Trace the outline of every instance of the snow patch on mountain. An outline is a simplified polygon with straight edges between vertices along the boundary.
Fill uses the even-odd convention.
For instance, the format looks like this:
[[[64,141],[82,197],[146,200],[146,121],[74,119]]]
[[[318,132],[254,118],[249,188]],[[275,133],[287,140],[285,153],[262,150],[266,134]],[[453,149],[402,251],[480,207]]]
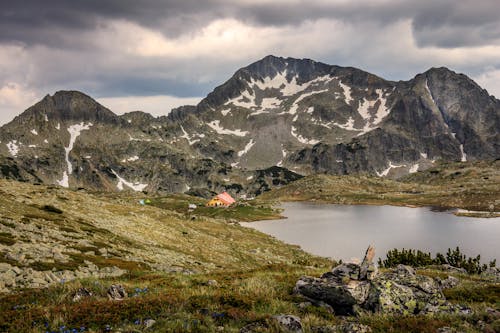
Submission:
[[[345,124],[340,124],[336,122],[335,122],[332,124],[340,128],[351,131],[359,131],[358,129],[354,128],[354,119],[351,117],[349,117],[349,118]]]
[[[300,103],[303,99],[313,95],[319,94],[325,92],[329,90],[327,89],[323,89],[321,90],[313,91],[305,93],[304,93],[297,98],[292,105],[289,110],[289,113],[293,115],[294,114],[297,112],[299,105],[299,101]]]
[[[285,71],[277,73],[273,78],[269,77],[269,76],[262,79],[253,79],[248,83],[252,87],[256,87],[263,91],[270,89],[277,89],[281,92],[282,96],[287,97],[292,96],[300,92],[304,91],[311,86],[317,84],[323,83],[327,83],[333,79],[330,75],[321,76],[316,78],[312,80],[301,84],[297,83],[298,75],[294,75],[289,82],[287,78],[288,72],[286,69]]]
[[[237,154],[240,158],[241,157],[245,154],[248,153],[255,143],[256,142],[252,139],[251,139],[244,148],[244,149],[238,152]]]
[[[16,140],[15,140],[8,142],[6,145],[9,152],[13,157],[17,157],[17,155],[19,151],[19,142]]]
[[[437,105],[431,92],[428,85],[428,81],[426,78],[425,83],[425,88],[433,104],[437,107]]]
[[[61,180],[56,180],[56,182],[59,186],[68,187],[69,187],[69,177],[67,171],[65,171],[64,170],[63,175]]]
[[[187,140],[189,144],[189,145],[193,145],[195,143],[201,141],[198,139],[192,139],[189,135],[185,130],[181,124],[180,126],[181,130],[183,133],[183,135],[179,137]]]
[[[38,135],[38,132],[34,129],[32,129],[31,132],[33,135]]]
[[[143,184],[138,182],[132,183],[127,181],[121,177],[112,169],[111,168],[112,173],[117,177],[118,181],[117,187],[120,191],[124,189],[123,185],[124,185],[135,191],[142,191],[149,185],[147,184]]]
[[[300,143],[314,145],[320,142],[319,140],[312,139],[308,139],[296,133],[297,129],[293,126],[291,128],[291,135],[297,139]]]
[[[220,126],[220,122],[219,120],[215,120],[208,123],[206,124],[219,134],[232,135],[242,137],[246,136],[249,132],[247,131],[243,131],[240,129],[232,130],[226,129]]]
[[[139,160],[139,157],[137,156],[133,156],[122,160],[121,162],[133,162]]]
[[[459,148],[461,153],[461,162],[466,162],[467,160],[467,156],[465,152],[464,153],[464,148],[463,144],[460,144]]]
[[[238,107],[248,108],[257,107],[255,100],[255,96],[254,96],[253,92],[249,92],[248,90],[244,90],[240,95],[227,101],[224,105],[229,105],[231,104]]]
[[[380,172],[376,171],[375,171],[378,176],[380,177],[384,177],[388,175],[391,169],[396,168],[404,167],[407,165],[396,165],[391,162],[393,161],[389,161],[389,165],[388,168]]]
[[[419,166],[418,162],[417,164],[414,164],[409,170],[410,175],[412,173],[416,173],[418,170]]]
[[[263,98],[261,103],[261,107],[264,109],[272,109],[277,108],[280,106],[282,101],[279,99],[275,97],[271,97],[269,98]]]
[[[67,165],[67,171],[64,171],[63,178],[59,181],[56,182],[63,187],[69,187],[69,175],[72,174],[72,165],[69,159],[69,155],[72,149],[77,138],[83,130],[87,130],[93,125],[92,123],[84,124],[82,121],[81,123],[69,126],[67,129],[70,135],[70,140],[68,146],[64,148],[65,150],[65,158]]]
[[[282,149],[281,148],[282,152],[282,160],[279,161],[276,165],[280,167],[283,165],[283,161],[287,155],[287,152],[284,148],[283,150],[283,145],[281,145]]]
[[[343,83],[339,80],[339,84],[343,91],[344,96],[346,104],[350,104],[351,101],[353,101],[353,99],[351,95],[351,88]]]

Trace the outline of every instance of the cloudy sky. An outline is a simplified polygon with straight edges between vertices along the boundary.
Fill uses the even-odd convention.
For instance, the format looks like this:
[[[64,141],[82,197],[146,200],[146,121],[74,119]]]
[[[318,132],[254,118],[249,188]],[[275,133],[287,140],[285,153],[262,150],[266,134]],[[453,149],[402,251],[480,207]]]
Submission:
[[[468,75],[494,95],[500,97],[500,0],[209,0],[0,0],[0,124],[5,123],[47,94],[60,90],[80,90],[94,97],[117,113],[134,110],[142,110],[158,115],[167,113],[173,106],[193,104],[231,76],[236,70],[269,54],[312,59],[331,64],[357,67],[391,80],[405,80],[434,66],[445,66]]]

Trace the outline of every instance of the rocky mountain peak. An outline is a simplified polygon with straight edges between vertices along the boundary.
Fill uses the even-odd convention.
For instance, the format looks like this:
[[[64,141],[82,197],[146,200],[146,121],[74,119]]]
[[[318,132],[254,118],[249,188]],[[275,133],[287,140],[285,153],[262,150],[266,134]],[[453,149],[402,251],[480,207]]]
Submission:
[[[79,91],[58,91],[52,96],[48,95],[41,101],[29,109],[27,113],[30,114],[30,109],[33,113],[44,114],[50,119],[55,119],[63,121],[80,121],[117,122],[117,116],[108,109],[100,104],[89,96]]]
[[[300,174],[323,173],[341,174],[370,173],[385,177],[396,177],[428,168],[438,160],[463,161],[499,158],[500,103],[469,78],[445,68],[432,68],[409,81],[391,82],[356,68],[332,66],[308,59],[283,58],[270,55],[239,70],[227,81],[219,86],[196,106],[184,106],[173,110],[168,116],[156,118],[138,111],[118,116],[88,96],[78,91],[61,91],[48,96],[0,129],[0,156],[9,157],[9,174],[27,174],[23,179],[39,178],[44,182],[101,189],[128,189],[174,192],[184,192],[190,189],[227,190],[234,194],[255,195],[268,186],[281,186],[277,172],[261,178],[256,171],[282,167]]]
[[[273,78],[277,75],[282,75],[286,77],[287,81],[291,81],[293,77],[296,77],[297,82],[306,82],[318,76],[324,75],[330,72],[335,67],[308,59],[284,58],[270,55],[239,70],[236,75],[240,74],[242,78],[248,79],[249,78],[258,79]]]

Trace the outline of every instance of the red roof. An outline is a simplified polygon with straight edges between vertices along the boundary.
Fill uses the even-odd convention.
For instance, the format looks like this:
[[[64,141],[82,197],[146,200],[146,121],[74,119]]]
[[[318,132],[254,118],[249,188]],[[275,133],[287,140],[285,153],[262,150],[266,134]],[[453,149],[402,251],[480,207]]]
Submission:
[[[233,203],[235,203],[235,201],[227,192],[223,192],[223,193],[217,195],[217,198],[221,200],[224,204],[229,205]]]

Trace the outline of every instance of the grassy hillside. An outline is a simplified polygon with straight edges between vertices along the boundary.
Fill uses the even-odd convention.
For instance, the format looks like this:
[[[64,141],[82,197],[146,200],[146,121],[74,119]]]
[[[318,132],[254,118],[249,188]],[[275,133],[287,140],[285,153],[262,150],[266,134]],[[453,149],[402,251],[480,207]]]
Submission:
[[[258,197],[262,200],[300,201],[315,201],[327,203],[352,204],[383,204],[417,206],[433,206],[445,209],[459,208],[470,211],[458,211],[457,214],[488,216],[494,217],[499,216],[500,206],[500,161],[493,162],[451,163],[438,164],[433,168],[407,176],[399,180],[394,180],[369,176],[341,176],[317,175],[306,177],[281,188],[270,191]],[[476,211],[483,211],[488,213],[480,213]]]
[[[224,269],[253,269],[269,264],[287,263],[315,259],[296,247],[285,244],[259,232],[230,223],[225,218],[212,218],[221,216],[233,219],[245,220],[276,217],[277,212],[266,206],[243,205],[228,209],[207,208],[203,207],[187,213],[187,202],[200,200],[193,198],[151,198],[152,205],[140,205],[138,200],[147,198],[144,194],[128,193],[113,194],[105,193],[88,193],[84,191],[74,191],[61,188],[0,180],[0,262],[6,262],[25,268],[44,270],[74,269],[88,261],[102,267],[113,266],[129,270],[146,269],[170,272],[177,271],[209,272]]]

